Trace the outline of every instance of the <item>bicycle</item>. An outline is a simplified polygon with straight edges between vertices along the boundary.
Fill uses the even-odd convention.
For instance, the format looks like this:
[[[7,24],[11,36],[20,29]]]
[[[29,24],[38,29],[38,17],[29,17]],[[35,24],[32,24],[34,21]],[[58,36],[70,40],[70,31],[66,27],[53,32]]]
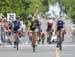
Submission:
[[[18,52],[19,48],[19,33],[15,33],[15,46],[17,47],[15,47],[17,50]]]
[[[32,37],[33,35],[32,39],[32,43],[33,51],[34,53],[36,50],[36,41],[37,43],[36,35],[37,37],[36,32],[32,32]]]
[[[37,33],[35,32],[30,32],[30,39],[33,50],[34,53],[36,50],[36,46],[37,38],[36,40]]]
[[[49,32],[48,30],[48,34],[47,41],[50,45],[51,44],[51,40],[52,34],[52,30],[50,30]]]
[[[57,48],[58,46],[61,51],[62,49],[62,45],[63,39],[62,41],[63,35],[63,33],[60,29],[59,34],[57,37]]]

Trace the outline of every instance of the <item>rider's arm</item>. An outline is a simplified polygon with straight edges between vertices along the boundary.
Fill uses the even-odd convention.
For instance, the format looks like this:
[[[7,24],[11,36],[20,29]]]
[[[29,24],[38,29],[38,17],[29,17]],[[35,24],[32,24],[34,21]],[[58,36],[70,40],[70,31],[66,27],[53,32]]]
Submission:
[[[64,30],[65,35],[66,33],[66,26],[65,21],[63,26]]]
[[[53,21],[52,30],[55,31],[55,23]]]
[[[28,30],[27,30],[29,33],[30,28],[28,25]]]
[[[55,31],[55,35],[57,31],[57,27],[58,23],[57,25],[58,22],[56,22],[54,27]]]
[[[66,25],[64,23],[64,30],[66,30]]]
[[[55,32],[57,29],[58,21],[56,21],[55,26]]]
[[[66,26],[64,20],[63,23],[64,25],[63,26],[64,30],[66,30]]]

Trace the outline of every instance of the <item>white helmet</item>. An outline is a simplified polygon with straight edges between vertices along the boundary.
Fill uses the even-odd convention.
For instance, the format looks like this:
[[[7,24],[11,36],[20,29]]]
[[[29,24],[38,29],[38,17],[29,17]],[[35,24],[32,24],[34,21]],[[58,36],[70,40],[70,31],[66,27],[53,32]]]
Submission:
[[[47,22],[52,23],[53,23],[53,20],[50,20]]]

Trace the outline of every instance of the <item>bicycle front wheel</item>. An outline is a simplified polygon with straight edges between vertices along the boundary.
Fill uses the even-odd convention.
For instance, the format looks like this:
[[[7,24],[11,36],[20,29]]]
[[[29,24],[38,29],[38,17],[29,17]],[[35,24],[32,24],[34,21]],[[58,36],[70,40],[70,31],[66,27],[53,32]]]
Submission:
[[[16,42],[17,52],[19,49],[19,37],[18,39],[17,37]]]
[[[59,49],[62,50],[62,40],[61,38],[59,45]]]
[[[33,46],[33,52],[35,52],[35,46]]]
[[[17,43],[17,52],[19,50],[18,45]]]
[[[36,44],[35,40],[32,44],[33,51],[34,53],[36,48]]]

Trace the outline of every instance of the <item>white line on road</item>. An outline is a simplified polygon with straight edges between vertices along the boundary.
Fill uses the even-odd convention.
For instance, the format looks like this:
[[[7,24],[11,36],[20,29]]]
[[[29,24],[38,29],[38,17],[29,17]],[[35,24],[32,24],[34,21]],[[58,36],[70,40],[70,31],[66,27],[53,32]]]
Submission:
[[[55,45],[36,45],[39,47],[45,47],[43,46],[53,47],[57,45]],[[68,47],[75,47],[75,45],[71,44],[73,45],[69,44],[66,44],[61,46]],[[6,46],[2,45],[4,46],[1,45],[0,47],[13,47],[15,45],[4,45]],[[31,45],[19,45],[19,47],[31,47]]]

